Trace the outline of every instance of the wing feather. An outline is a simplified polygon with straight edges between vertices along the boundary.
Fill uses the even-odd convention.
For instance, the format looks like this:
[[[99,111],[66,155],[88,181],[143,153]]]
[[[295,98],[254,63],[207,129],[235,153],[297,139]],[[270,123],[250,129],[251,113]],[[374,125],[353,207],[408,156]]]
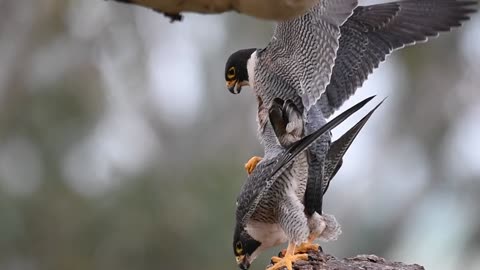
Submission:
[[[339,40],[340,46],[338,50],[330,82],[320,100],[325,117],[328,117],[338,108],[358,89],[373,71],[392,51],[420,42],[426,42],[428,38],[438,36],[440,32],[450,31],[454,27],[461,26],[462,22],[469,19],[469,14],[475,11],[471,6],[477,3],[472,1],[454,0],[407,0],[397,2],[374,5],[366,7],[357,7],[352,15],[341,27],[341,36]]]
[[[265,49],[259,51],[254,86],[265,92],[260,94],[268,104],[276,97],[295,100],[295,96],[299,96],[302,102],[304,111],[308,111],[311,106],[317,102],[329,83],[339,44],[340,32],[340,27],[352,13],[357,4],[357,0],[333,0],[325,1],[321,0],[305,14],[299,17],[276,24],[272,39]],[[284,87],[274,87],[280,85]]]

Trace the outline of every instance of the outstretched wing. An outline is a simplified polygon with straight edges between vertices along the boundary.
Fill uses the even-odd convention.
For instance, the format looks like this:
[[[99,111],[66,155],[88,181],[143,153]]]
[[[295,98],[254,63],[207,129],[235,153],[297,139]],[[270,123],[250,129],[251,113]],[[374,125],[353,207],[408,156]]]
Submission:
[[[237,205],[236,218],[244,224],[248,220],[255,211],[257,206],[268,191],[278,178],[288,167],[290,163],[296,156],[304,151],[322,135],[339,125],[341,123],[371,100],[375,96],[372,96],[360,102],[333,119],[316,131],[292,144],[275,159],[259,163],[247,180],[243,187],[240,195],[237,200]]]
[[[442,0],[407,0],[356,8],[353,14],[341,27],[340,46],[338,50],[330,82],[320,100],[324,116],[328,117],[346,101],[361,86],[368,76],[393,51],[418,42],[425,42],[430,37],[436,37],[439,33],[448,31],[452,28],[460,26],[462,22],[469,19],[468,14],[475,11],[471,6],[477,3],[472,1]]]
[[[269,102],[275,97],[279,97],[285,100],[292,99],[295,95],[299,95],[306,110],[316,103],[326,88],[330,80],[331,74],[339,44],[340,27],[352,13],[357,4],[357,0],[320,0],[310,10],[300,17],[278,23],[275,29],[273,37],[265,49],[258,51],[258,59],[255,73],[260,79],[255,78],[255,88],[265,91],[264,96],[269,97],[264,101]]]

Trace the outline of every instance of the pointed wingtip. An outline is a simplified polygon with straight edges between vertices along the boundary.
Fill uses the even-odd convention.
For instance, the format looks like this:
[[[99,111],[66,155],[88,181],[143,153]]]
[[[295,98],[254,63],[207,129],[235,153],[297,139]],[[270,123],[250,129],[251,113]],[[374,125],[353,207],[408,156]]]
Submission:
[[[331,168],[334,169],[330,171],[326,171],[327,175],[326,180],[327,180],[326,185],[323,191],[325,193],[327,190],[332,179],[336,174],[342,163],[343,157],[359,133],[365,125],[371,116],[386,99],[385,98],[381,101],[359,121],[339,138],[331,144],[327,154],[327,158],[330,162]],[[371,100],[374,96],[368,99]]]
[[[358,125],[362,126],[368,121],[371,116],[384,102],[388,97],[385,97],[371,110],[356,124],[356,126]],[[373,95],[372,99],[374,97]]]
[[[388,97],[388,96],[384,98],[366,115],[370,115],[374,113],[373,112],[377,110],[379,106],[380,107],[381,106]]]
[[[376,95],[372,95],[372,96],[366,98],[360,102],[355,105],[354,107],[360,106],[361,107],[362,107],[370,101],[376,97]]]
[[[359,110],[371,100],[377,96],[373,95],[359,102],[328,122],[316,131],[306,136],[300,140],[292,144],[287,148],[287,152],[290,153],[287,157],[286,155],[282,163],[286,163],[293,159],[297,154],[301,152],[307,148],[316,140],[322,135],[330,130],[334,129],[337,126],[344,121],[350,116]]]

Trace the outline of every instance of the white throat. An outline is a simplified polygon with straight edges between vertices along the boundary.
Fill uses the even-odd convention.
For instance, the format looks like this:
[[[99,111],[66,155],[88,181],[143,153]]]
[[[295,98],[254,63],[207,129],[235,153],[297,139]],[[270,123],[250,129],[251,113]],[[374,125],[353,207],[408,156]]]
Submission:
[[[251,88],[255,91],[254,85],[255,77],[255,69],[257,62],[257,53],[255,50],[251,55],[249,59],[247,61],[247,71],[249,79],[249,84]]]
[[[278,224],[272,224],[255,221],[250,221],[245,228],[248,234],[253,238],[262,243],[258,250],[261,250],[275,246],[284,243],[288,241],[288,239],[285,233],[282,229]]]

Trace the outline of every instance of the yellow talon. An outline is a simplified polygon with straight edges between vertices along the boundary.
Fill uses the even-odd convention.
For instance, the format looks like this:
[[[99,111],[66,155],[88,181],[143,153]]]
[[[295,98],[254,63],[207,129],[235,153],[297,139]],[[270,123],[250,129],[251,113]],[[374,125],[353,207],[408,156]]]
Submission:
[[[303,243],[298,246],[295,251],[295,254],[304,253],[308,253],[308,251],[318,251],[320,246],[317,244],[306,242],[307,243]]]
[[[299,254],[295,255],[295,244],[291,243],[289,243],[286,254],[285,254],[283,258],[277,257],[272,257],[272,261],[274,264],[273,266],[267,269],[268,270],[279,270],[283,267],[285,267],[289,270],[293,270],[293,263],[300,260],[308,260],[308,255],[306,254]]]
[[[256,166],[262,159],[262,158],[257,156],[253,156],[253,157],[249,159],[249,161],[245,164],[245,168],[248,174],[251,174],[256,167]]]
[[[307,241],[307,242],[301,244],[295,248],[295,254],[303,254],[307,253],[310,251],[319,251],[320,249],[320,245],[316,244],[313,243],[314,239],[316,239],[315,235],[310,235]],[[281,250],[278,256],[279,257],[272,257],[272,262],[274,262],[273,259],[280,258],[284,257],[287,251],[288,250],[285,249]]]

